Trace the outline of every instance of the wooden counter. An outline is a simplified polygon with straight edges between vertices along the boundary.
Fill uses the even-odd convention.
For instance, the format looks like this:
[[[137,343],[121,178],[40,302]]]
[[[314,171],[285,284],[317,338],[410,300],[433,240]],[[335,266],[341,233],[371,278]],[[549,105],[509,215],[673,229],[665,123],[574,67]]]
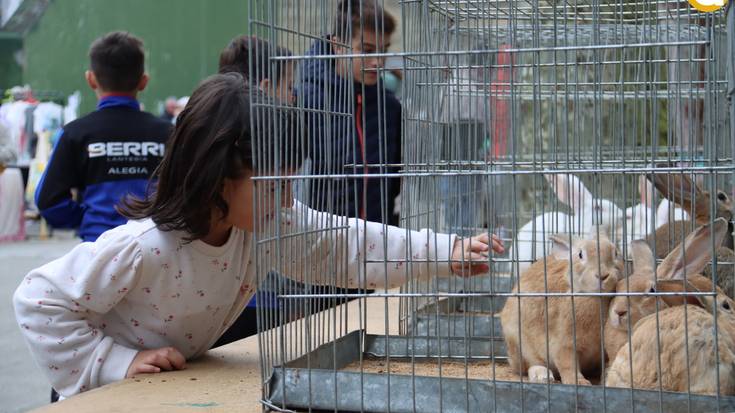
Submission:
[[[40,408],[36,412],[51,413],[72,412],[76,413],[121,412],[193,412],[197,411],[218,412],[260,412],[261,383],[257,337],[251,337],[210,351],[204,357],[188,362],[187,370],[150,375],[142,375],[134,379],[128,379],[86,392],[58,403]],[[384,298],[369,298],[368,303],[368,333],[385,334],[384,323],[386,305]],[[390,299],[388,305],[391,334],[396,334],[398,325],[398,299]],[[347,303],[350,331],[359,329],[358,302]]]

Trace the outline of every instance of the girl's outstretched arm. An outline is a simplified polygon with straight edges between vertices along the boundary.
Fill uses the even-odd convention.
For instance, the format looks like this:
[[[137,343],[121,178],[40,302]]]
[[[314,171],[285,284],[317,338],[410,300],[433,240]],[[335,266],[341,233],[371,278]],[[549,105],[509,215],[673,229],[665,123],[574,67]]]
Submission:
[[[132,237],[111,237],[110,242],[82,243],[64,256],[30,272],[24,279],[14,294],[13,301],[17,320],[23,335],[36,362],[46,374],[55,389],[65,397],[124,378],[130,364],[138,351],[115,342],[103,332],[105,326],[101,325],[100,316],[112,310],[136,283],[141,262],[141,251]]]
[[[264,263],[277,271],[294,279],[310,283],[352,288],[393,288],[404,284],[411,279],[428,277],[433,274],[446,277],[452,273],[468,275],[487,271],[487,257],[491,248],[497,252],[502,252],[502,245],[496,237],[480,236],[462,240],[451,234],[439,234],[429,230],[414,231],[353,218],[347,218],[313,210],[296,201],[292,208],[282,210],[280,218],[280,237],[268,243],[264,257],[274,261]]]

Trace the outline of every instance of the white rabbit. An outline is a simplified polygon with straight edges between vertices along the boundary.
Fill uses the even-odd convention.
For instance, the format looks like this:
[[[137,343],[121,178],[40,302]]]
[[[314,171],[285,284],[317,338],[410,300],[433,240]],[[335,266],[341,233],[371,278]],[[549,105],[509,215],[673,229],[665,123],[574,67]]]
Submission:
[[[639,239],[643,239],[655,230],[654,225],[654,212],[653,208],[655,189],[652,183],[647,180],[645,176],[641,175],[638,180],[638,187],[640,203],[626,209],[625,213],[626,233],[626,245],[629,247],[632,241]],[[622,234],[620,234],[619,240],[622,240]]]
[[[604,225],[614,228],[616,220],[620,220],[623,216],[623,211],[612,202],[604,199],[596,199],[584,185],[579,178],[573,175],[553,174],[546,174],[545,177],[561,202],[571,207],[575,215],[570,215],[560,212],[548,212],[538,216],[526,224],[517,232],[515,241],[510,250],[510,258],[515,259],[515,250],[518,255],[518,271],[512,273],[520,275],[529,268],[534,261],[546,255],[551,247],[550,234],[587,234],[593,225]]]
[[[656,213],[656,229],[670,222],[681,221],[688,221],[690,218],[688,213],[683,209],[679,207],[668,199],[663,198],[658,206]]]
[[[689,220],[689,215],[681,208],[666,198],[662,199],[654,213],[653,207],[654,203],[655,188],[652,182],[647,179],[644,175],[640,175],[638,182],[638,187],[640,199],[640,203],[626,209],[625,213],[626,225],[626,236],[627,246],[629,247],[632,241],[645,238],[657,229],[670,222],[685,220]],[[622,235],[620,232],[618,239],[622,241]]]

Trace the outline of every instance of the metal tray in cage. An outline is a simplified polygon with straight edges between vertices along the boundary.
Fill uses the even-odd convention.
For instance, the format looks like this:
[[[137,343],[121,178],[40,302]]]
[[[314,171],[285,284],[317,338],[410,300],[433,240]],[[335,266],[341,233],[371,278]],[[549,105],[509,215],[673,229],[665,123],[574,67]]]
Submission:
[[[475,294],[489,294],[484,296],[451,297],[427,304],[407,316],[407,331],[409,335],[424,336],[457,337],[471,337],[495,340],[499,342],[504,355],[504,345],[500,323],[497,315],[502,309],[506,301],[505,297],[490,296],[494,293],[510,292],[512,288],[512,279],[508,276],[502,276],[495,275],[462,280],[463,279],[441,278],[437,279],[437,292],[458,293],[469,292]]]
[[[398,360],[405,359],[423,360],[441,357],[472,361],[492,359],[493,345],[488,340],[455,338],[447,339],[369,335],[361,331],[355,331],[339,339],[321,346],[311,353],[284,365],[275,367],[268,382],[269,396],[263,403],[276,410],[303,409],[351,411],[434,412],[493,411],[495,406],[504,412],[589,411],[631,411],[634,407],[636,412],[695,412],[735,410],[735,397],[720,397],[668,392],[623,389],[598,386],[576,386],[557,384],[533,384],[508,381],[434,377],[338,371],[349,364],[360,359],[360,348],[364,345],[363,357],[378,357]],[[493,359],[501,361],[504,357],[499,355]]]
[[[460,293],[487,294],[487,296],[482,296],[450,297],[440,307],[440,312],[451,313],[459,312],[466,313],[488,313],[493,314],[501,311],[505,303],[505,297],[493,297],[492,293],[506,293],[512,291],[513,281],[509,276],[492,275],[494,276],[483,276],[476,279],[465,279],[465,283],[451,278],[441,278],[437,279],[437,292]],[[427,307],[422,307],[422,312],[433,314],[433,310]]]
[[[462,292],[466,291],[490,293],[493,292],[510,292],[513,286],[513,281],[507,273],[502,275],[480,276],[471,278],[449,277],[441,277],[437,278],[436,283],[438,292]]]
[[[456,313],[469,316],[474,315],[490,315],[502,311],[507,297],[473,296],[464,297],[458,296],[444,298],[437,301],[426,304],[417,309],[417,315],[425,315],[434,316],[437,314],[452,314]],[[474,293],[473,290],[468,293]]]
[[[410,316],[408,326],[408,333],[411,335],[427,337],[454,337],[458,338],[469,337],[487,340],[495,340],[502,346],[504,355],[504,344],[501,325],[499,316],[495,314],[457,313],[442,311],[437,312],[433,311],[433,304],[423,310]]]

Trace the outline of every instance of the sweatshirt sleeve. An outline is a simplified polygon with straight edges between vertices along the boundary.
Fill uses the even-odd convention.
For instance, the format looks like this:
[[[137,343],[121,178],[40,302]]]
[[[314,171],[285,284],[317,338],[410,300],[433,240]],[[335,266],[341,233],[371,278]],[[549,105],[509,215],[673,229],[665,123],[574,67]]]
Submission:
[[[65,397],[123,379],[137,351],[115,343],[112,338],[104,334],[104,326],[100,316],[112,310],[115,306],[137,282],[141,260],[141,252],[136,242],[129,236],[109,240],[102,238],[94,243],[82,243],[65,256],[32,271],[26,276],[14,294],[13,301],[17,321],[34,359],[56,390]]]
[[[84,185],[79,170],[82,157],[85,150],[81,149],[71,137],[64,135],[62,130],[48,164],[36,189],[35,200],[41,214],[51,226],[61,228],[74,228],[80,225],[84,212],[82,205],[72,199],[71,188],[80,188]]]
[[[304,282],[348,288],[393,288],[404,284],[412,279],[425,278],[431,275],[446,276],[451,275],[450,264],[451,251],[457,236],[446,234],[439,234],[427,229],[415,231],[352,218],[342,217],[311,209],[297,201],[294,207],[282,210],[279,225],[281,236],[265,245],[265,257],[281,257],[270,264],[273,269],[293,279]]]

